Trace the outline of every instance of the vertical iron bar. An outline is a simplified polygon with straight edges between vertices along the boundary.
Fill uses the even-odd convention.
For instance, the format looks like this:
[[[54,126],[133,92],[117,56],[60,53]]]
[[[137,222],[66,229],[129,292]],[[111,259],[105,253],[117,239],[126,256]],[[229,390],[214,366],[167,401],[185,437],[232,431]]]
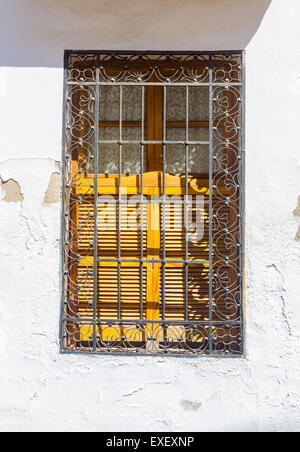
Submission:
[[[141,246],[140,253],[140,319],[143,320],[143,278],[144,268],[143,264],[144,252],[144,248],[143,244],[144,238],[144,205],[143,201],[144,183],[144,134],[145,110],[145,87],[143,84],[142,89],[142,107],[141,130],[141,142],[142,140],[141,149],[141,185],[140,208],[140,232],[141,230],[140,237],[141,243],[140,248]]]
[[[213,85],[212,87],[213,79],[213,65],[212,54],[209,57],[209,144],[209,210],[209,353],[211,356],[213,352],[212,333],[212,322],[213,288],[213,226],[212,222],[213,208],[213,145]]]
[[[60,343],[60,350],[63,351],[63,321],[65,305],[64,306],[65,280],[65,230],[66,232],[65,224],[66,220],[65,215],[65,208],[66,184],[65,180],[66,174],[66,122],[67,100],[67,76],[68,52],[65,52],[64,57],[64,80],[63,103],[63,116],[62,139],[62,185],[61,226],[61,282],[61,306],[60,317],[59,321],[60,327],[59,339]],[[69,270],[68,274],[67,278],[69,278]]]
[[[185,262],[186,260],[185,267],[185,320],[187,321],[189,320],[188,299],[188,274],[189,270],[187,260],[188,262],[188,201],[189,195],[188,191],[189,187],[188,180],[189,150],[189,146],[190,145],[186,144],[185,147],[185,192],[184,215],[185,239]],[[186,121],[185,128],[185,137],[186,143],[188,142],[189,138],[189,88],[190,87],[186,86],[186,103],[185,108],[186,112],[185,123]]]
[[[123,88],[120,84],[119,91],[120,98],[119,101],[119,132],[118,165],[118,302],[117,313],[119,320],[121,317],[121,261],[120,263],[121,257],[121,206],[122,206],[121,202],[122,198],[121,189],[122,162],[122,120],[123,98]]]
[[[98,140],[99,118],[99,82],[100,74],[99,76],[100,66],[100,54],[97,55],[96,72],[95,102],[95,111],[94,134],[94,232],[93,247],[94,251],[93,272],[93,279],[94,277],[93,286],[93,350],[95,353],[97,346],[97,337],[96,326],[97,310],[98,288],[97,262],[98,256],[98,223],[97,219],[98,215],[98,171],[99,173],[98,164],[99,166],[98,157]]]
[[[166,264],[165,262],[166,258],[166,230],[165,232],[166,226],[166,213],[165,209],[166,203],[166,143],[165,145],[166,137],[166,112],[167,104],[166,106],[167,93],[167,89],[164,85],[163,94],[163,173],[163,198],[162,202],[163,210],[162,233],[163,237],[163,256],[162,289],[162,319],[165,320],[166,303],[165,300],[165,294]]]
[[[245,157],[246,159],[245,150],[245,112],[246,98],[245,100],[246,92],[246,81],[245,60],[246,56],[244,51],[241,56],[242,60],[242,116],[242,129],[241,152],[241,166],[242,164],[241,173],[241,191],[242,195],[241,210],[241,216],[240,220],[241,224],[241,258],[240,270],[241,276],[240,281],[240,285],[241,321],[241,326],[242,330],[241,334],[242,346],[242,351],[244,355],[246,351],[245,349],[246,345],[245,338],[244,300],[244,296],[245,260],[245,194]]]

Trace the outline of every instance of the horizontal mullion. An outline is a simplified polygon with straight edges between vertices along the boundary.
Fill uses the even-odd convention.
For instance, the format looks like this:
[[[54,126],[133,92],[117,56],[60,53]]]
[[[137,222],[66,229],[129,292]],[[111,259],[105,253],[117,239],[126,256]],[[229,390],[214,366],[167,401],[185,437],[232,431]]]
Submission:
[[[98,191],[98,195],[110,195],[114,196],[118,195],[119,188],[114,185],[107,185],[99,184]],[[143,196],[159,196],[163,195],[163,187],[156,187],[151,185],[147,186],[147,185],[143,187]],[[170,196],[185,196],[185,188],[178,186],[167,186],[165,195]],[[128,196],[135,195],[141,196],[141,191],[139,186],[137,187],[122,185],[121,188],[121,193]],[[76,193],[82,197],[87,196],[91,196],[94,192],[94,187],[91,187],[91,185],[83,185],[83,186],[76,188]],[[198,190],[196,188],[192,187],[189,188],[189,196],[201,195],[206,196],[209,194],[209,190],[207,186],[204,186]],[[221,192],[227,194],[227,191],[225,189]]]
[[[120,323],[139,324],[143,325],[148,323],[151,324],[162,324],[166,326],[179,325],[191,325],[189,326],[198,325],[221,325],[226,326],[237,325],[237,326],[241,325],[241,321],[234,321],[230,320],[226,321],[187,321],[181,320],[183,321],[177,320],[150,320],[128,319],[121,319],[117,318],[115,319],[99,318],[101,319],[96,319],[96,323]],[[92,324],[92,319],[88,317],[80,317],[80,319],[73,317],[67,317],[62,320],[70,323],[70,321],[78,323],[86,322]]]
[[[210,86],[210,83],[206,82],[165,82],[167,83],[159,82],[101,82],[98,83],[94,82],[77,81],[79,82],[72,81],[68,81],[66,85],[77,86],[98,86],[96,85],[105,86],[146,86],[144,87],[151,86],[164,86],[168,87],[173,86],[180,86],[189,87],[202,86],[206,87]],[[242,86],[242,82],[213,82],[211,86],[219,87],[217,86],[224,87],[229,87]]]
[[[152,264],[156,263],[163,264],[180,264],[209,265],[209,260],[182,260],[178,260],[164,259],[166,260],[160,259],[128,259],[124,258],[118,259],[99,258],[98,257],[97,262],[110,262],[127,263],[125,262],[131,263],[135,263],[139,264],[140,263],[145,264],[149,263]]]
[[[188,121],[189,127],[209,127],[209,121],[201,120]],[[166,127],[169,128],[186,127],[186,122],[184,121],[166,121]],[[99,127],[119,127],[120,123],[118,120],[112,121],[107,121],[99,121]],[[122,126],[127,127],[141,127],[141,121],[122,121]],[[219,123],[215,122],[214,125],[222,125],[225,123]],[[92,121],[90,125],[94,125]]]
[[[116,144],[120,145],[127,144],[134,144],[145,145],[149,144],[170,145],[178,144],[179,145],[209,145],[211,141],[150,141],[130,140],[98,140],[98,144]]]
[[[201,200],[201,203],[197,201],[175,200],[165,200],[161,199],[153,200],[136,201],[136,200],[133,202],[126,200],[113,199],[108,201],[103,200],[103,203],[111,205],[115,205],[119,204],[123,205],[134,206],[154,204],[171,205],[175,204],[184,205],[189,205],[193,207],[201,206],[204,204],[208,205],[210,201],[206,200]],[[137,196],[143,196],[141,194]],[[184,196],[186,195],[181,195]],[[188,195],[191,196],[193,195]]]
[[[156,263],[158,264],[165,265],[169,268],[176,268],[183,267],[186,265],[188,265],[195,268],[200,266],[209,267],[209,260],[190,260],[186,261],[178,259],[179,260],[175,260],[168,259],[164,260],[154,259],[143,259],[143,260],[136,258],[135,259],[125,258],[125,257],[118,260],[118,258],[104,258],[98,258],[97,262],[100,266],[109,268],[110,267],[116,267],[120,263],[122,267],[134,267],[139,268],[145,264],[152,264]],[[93,258],[90,256],[86,256],[82,255],[80,260],[77,261],[77,265],[82,268],[83,267],[93,267]],[[138,255],[138,249],[137,252]]]

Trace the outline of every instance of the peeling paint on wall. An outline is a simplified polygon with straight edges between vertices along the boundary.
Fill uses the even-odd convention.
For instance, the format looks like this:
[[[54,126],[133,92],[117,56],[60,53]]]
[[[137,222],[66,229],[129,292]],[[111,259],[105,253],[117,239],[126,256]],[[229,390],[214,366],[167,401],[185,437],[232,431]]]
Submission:
[[[300,195],[298,198],[298,204],[296,208],[293,213],[295,216],[300,217]]]
[[[197,402],[195,402],[187,400],[181,400],[181,404],[185,411],[198,411],[200,409],[201,405],[201,403]]]
[[[298,203],[296,208],[293,213],[296,217],[300,217],[300,196],[298,196]],[[300,242],[300,225],[296,234],[295,239],[296,242]]]
[[[50,179],[49,184],[45,194],[44,201],[45,204],[55,204],[59,202],[60,200],[61,188],[61,177],[59,173],[52,173]]]
[[[21,189],[19,183],[12,179],[8,179],[10,180],[4,181],[0,180],[0,187],[4,194],[3,200],[6,202],[11,203],[11,202],[15,203],[19,202],[23,202],[24,198],[22,192],[21,194]]]

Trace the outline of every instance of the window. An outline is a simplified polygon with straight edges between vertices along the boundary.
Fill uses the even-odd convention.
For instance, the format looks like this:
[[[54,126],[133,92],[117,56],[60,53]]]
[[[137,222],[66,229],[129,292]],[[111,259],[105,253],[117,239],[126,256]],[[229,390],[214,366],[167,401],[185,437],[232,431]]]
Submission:
[[[61,347],[63,352],[74,352],[230,356],[243,354],[243,154],[243,55],[239,52],[218,53],[98,52],[70,52],[65,54],[65,122],[63,202],[63,268],[61,334]]]

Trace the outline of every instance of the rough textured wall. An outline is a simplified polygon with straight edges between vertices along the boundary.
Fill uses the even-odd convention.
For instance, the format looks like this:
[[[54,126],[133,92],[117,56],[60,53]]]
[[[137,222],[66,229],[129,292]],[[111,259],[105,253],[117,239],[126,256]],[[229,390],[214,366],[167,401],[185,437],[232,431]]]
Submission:
[[[1,29],[4,39],[0,41],[0,51],[2,64],[21,66],[35,66],[44,65],[54,67],[61,64],[61,50],[65,48],[70,49],[118,49],[143,50],[194,49],[208,50],[242,48],[249,42],[271,0],[208,0],[142,0],[84,0],[39,0],[11,0],[5,4]],[[7,36],[10,36],[12,45],[7,46]]]
[[[298,137],[300,110],[299,0],[273,0],[257,31],[268,2],[236,0],[215,2],[210,34],[205,37],[193,27],[193,36],[183,26],[183,34],[173,33],[181,18],[175,4],[171,15],[167,15],[164,1],[157,15],[166,26],[157,30],[154,38],[149,34],[134,34],[144,17],[143,2],[135,2],[136,20],[123,25],[112,44],[94,28],[89,32],[87,12],[84,17],[86,25],[77,36],[72,27],[81,11],[75,9],[78,2],[41,2],[26,0],[32,18],[48,17],[38,43],[36,38],[39,27],[24,19],[18,39],[23,38],[19,51],[15,42],[7,43],[0,70],[0,247],[1,251],[0,270],[0,430],[124,430],[211,430],[300,430],[300,334],[299,330],[300,260],[299,226],[300,164]],[[72,32],[83,49],[96,40],[95,48],[150,48],[154,42],[156,48],[204,48],[210,37],[215,49],[223,47],[224,41],[234,49],[247,44],[247,286],[247,357],[243,359],[215,359],[199,358],[67,356],[58,353],[59,297],[59,255],[60,207],[57,179],[61,156],[62,70],[54,61],[62,62],[63,49],[70,46]],[[189,7],[192,23],[204,21],[212,15],[212,1],[191,1]],[[50,29],[55,16],[50,3],[64,3],[69,21],[64,24],[60,13],[61,34],[55,39]],[[118,12],[114,1],[110,9],[108,2],[102,1],[104,12],[97,11],[99,25],[110,16],[112,23],[122,22],[124,11]],[[224,28],[224,14],[229,4],[236,24]],[[0,20],[8,24],[12,10],[20,2],[12,0]],[[244,20],[253,25],[246,38],[240,24]],[[23,60],[28,50],[28,64]]]

